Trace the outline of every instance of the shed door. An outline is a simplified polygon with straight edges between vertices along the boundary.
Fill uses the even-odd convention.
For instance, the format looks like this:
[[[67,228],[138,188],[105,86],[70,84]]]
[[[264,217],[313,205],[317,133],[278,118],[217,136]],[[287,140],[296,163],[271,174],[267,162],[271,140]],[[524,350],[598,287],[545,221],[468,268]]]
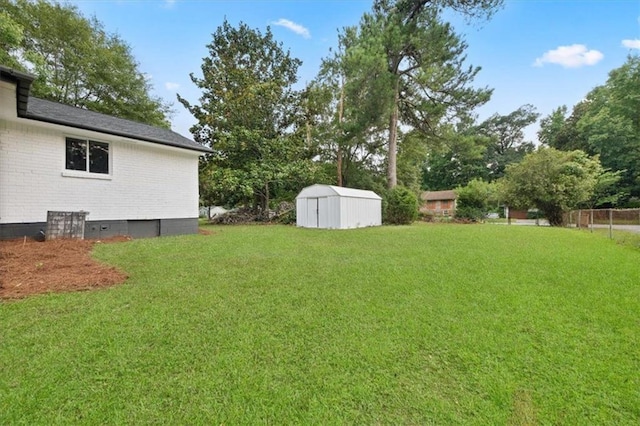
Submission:
[[[307,198],[307,227],[318,227],[318,198]]]
[[[318,199],[318,228],[329,228],[328,198],[324,197]]]

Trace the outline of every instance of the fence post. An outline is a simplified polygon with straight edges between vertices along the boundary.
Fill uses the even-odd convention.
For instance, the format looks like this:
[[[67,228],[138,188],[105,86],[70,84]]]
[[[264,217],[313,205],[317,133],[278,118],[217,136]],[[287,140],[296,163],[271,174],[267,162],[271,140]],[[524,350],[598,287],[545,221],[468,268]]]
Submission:
[[[593,232],[593,224],[594,226],[593,219],[593,209],[591,209],[590,212],[590,230],[592,234]]]
[[[609,238],[612,239],[612,223],[613,209],[609,209]]]

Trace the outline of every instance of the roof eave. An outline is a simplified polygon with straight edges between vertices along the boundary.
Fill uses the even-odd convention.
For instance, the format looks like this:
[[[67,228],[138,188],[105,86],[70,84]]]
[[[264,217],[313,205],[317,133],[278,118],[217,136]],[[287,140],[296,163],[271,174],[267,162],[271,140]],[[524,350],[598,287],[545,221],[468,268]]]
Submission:
[[[35,80],[35,76],[2,66],[0,66],[0,80],[9,81],[16,84],[16,93],[17,115],[20,117],[24,116],[27,112],[27,108],[30,90],[32,82]]]

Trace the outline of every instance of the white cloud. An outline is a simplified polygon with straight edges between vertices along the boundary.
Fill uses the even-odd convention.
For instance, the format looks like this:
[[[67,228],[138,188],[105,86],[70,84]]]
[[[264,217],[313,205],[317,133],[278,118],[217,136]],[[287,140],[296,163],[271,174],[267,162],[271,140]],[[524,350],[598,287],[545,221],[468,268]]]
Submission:
[[[560,46],[556,49],[545,52],[542,57],[537,58],[533,66],[541,67],[546,63],[557,64],[567,68],[576,68],[588,65],[595,65],[605,57],[600,51],[594,50],[588,50],[586,46],[581,44],[575,44],[568,46]]]
[[[301,25],[286,19],[282,18],[277,21],[271,23],[274,25],[284,27],[303,37],[307,39],[311,37],[310,33],[308,29]]]
[[[632,39],[634,40],[628,39],[624,39],[626,40],[622,40],[622,46],[631,49],[640,49],[640,39]]]
[[[181,86],[177,83],[171,82],[165,82],[165,88],[170,91],[174,91],[178,89]]]
[[[175,6],[178,0],[163,0],[161,5],[159,6],[162,7],[164,9],[173,9],[173,6]]]

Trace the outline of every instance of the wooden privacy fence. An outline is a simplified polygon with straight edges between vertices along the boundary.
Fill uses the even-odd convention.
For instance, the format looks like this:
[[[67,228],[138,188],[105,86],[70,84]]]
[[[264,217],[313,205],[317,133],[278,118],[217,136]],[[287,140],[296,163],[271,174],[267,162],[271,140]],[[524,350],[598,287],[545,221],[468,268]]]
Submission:
[[[640,233],[640,208],[635,209],[587,209],[575,210],[568,212],[565,216],[565,222],[569,227],[586,228],[593,230],[595,228],[608,228],[610,238],[614,230],[620,230],[630,232],[636,232]]]

